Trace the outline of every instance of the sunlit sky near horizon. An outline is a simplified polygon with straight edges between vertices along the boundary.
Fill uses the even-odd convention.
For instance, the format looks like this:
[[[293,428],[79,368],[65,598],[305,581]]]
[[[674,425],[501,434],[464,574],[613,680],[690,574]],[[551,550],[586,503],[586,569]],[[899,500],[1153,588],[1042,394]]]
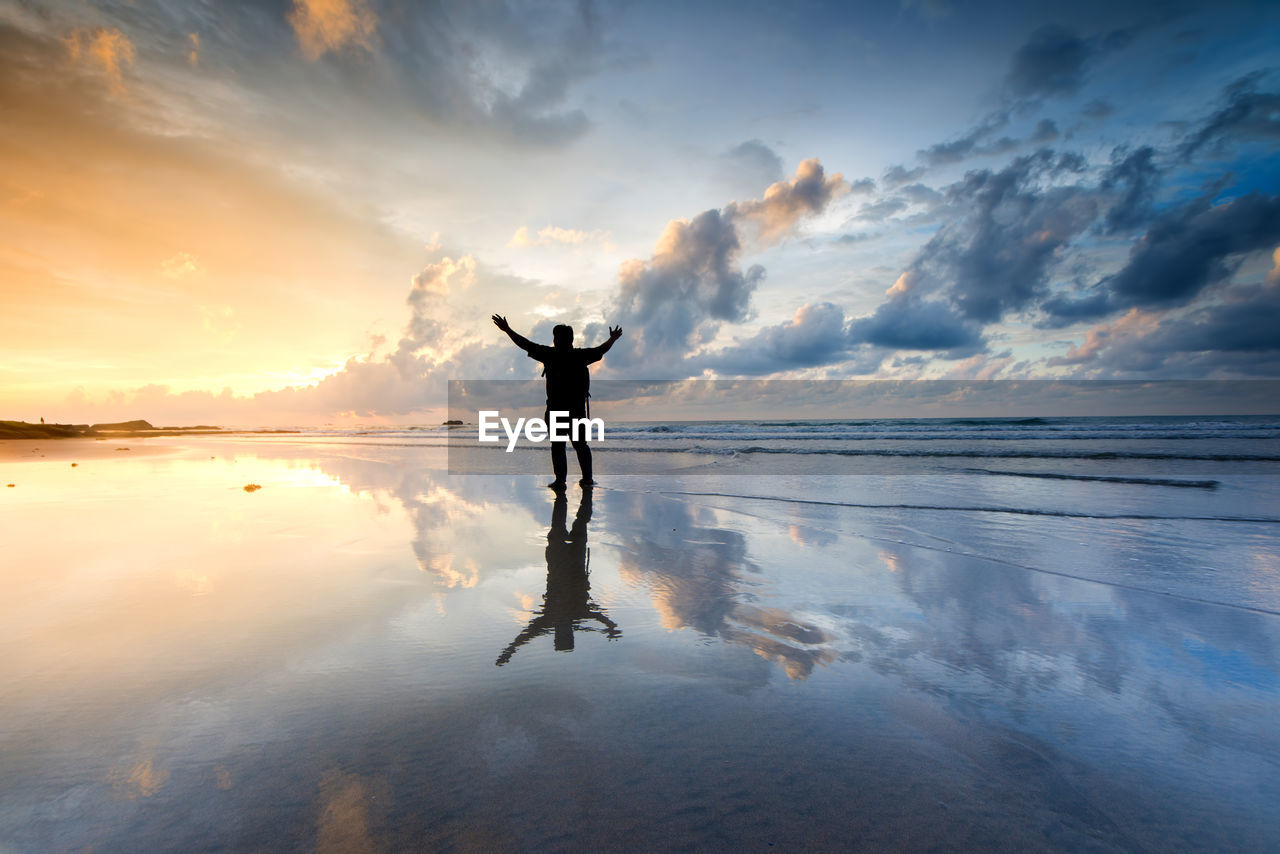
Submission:
[[[620,323],[626,333],[596,374],[599,378],[1280,378],[1280,7],[1273,3],[958,3],[433,3],[314,0],[267,2],[0,2],[0,418],[84,422],[146,417],[157,423],[287,424],[420,421],[442,408],[448,379],[534,378],[538,368],[488,322],[499,311],[523,334],[549,342],[551,325],[570,322],[586,346]]]

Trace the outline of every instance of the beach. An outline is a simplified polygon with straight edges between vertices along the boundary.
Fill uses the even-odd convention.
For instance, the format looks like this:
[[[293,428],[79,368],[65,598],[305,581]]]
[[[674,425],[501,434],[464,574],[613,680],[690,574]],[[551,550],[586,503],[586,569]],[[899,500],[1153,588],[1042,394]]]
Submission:
[[[0,532],[6,552],[0,676],[0,849],[7,851],[792,850],[1191,851],[1280,849],[1280,550],[1277,479],[1256,459],[1157,460],[1141,472],[1108,458],[1002,457],[995,462],[941,460],[950,470],[839,472],[818,453],[791,460],[795,474],[753,473],[744,454],[703,453],[715,436],[666,447],[670,470],[625,470],[624,452],[597,454],[597,490],[570,489],[558,503],[543,474],[462,474],[435,433],[311,434],[0,443]],[[1241,442],[1270,442],[1274,427],[1246,423]],[[1188,446],[1167,424],[1145,447]],[[775,447],[755,433],[746,447]]]

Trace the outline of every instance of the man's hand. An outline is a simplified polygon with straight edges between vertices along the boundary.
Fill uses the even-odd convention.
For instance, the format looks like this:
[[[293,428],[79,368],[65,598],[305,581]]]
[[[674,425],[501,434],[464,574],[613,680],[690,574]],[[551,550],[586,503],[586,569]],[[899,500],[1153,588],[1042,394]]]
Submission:
[[[622,336],[622,330],[620,326],[615,327],[611,327],[609,330],[609,336],[611,341],[615,341]]]
[[[496,326],[501,330],[510,333],[510,327],[505,317],[495,314],[494,314],[491,319]]]

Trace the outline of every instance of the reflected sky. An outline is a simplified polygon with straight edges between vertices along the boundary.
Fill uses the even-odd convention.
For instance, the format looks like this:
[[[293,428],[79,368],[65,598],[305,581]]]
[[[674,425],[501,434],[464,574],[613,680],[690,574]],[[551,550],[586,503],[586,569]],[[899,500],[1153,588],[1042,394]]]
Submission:
[[[1258,610],[1209,604],[1163,590],[1159,576],[1099,564],[1092,580],[1038,572],[981,549],[1008,536],[1008,522],[971,515],[942,522],[850,508],[669,494],[708,490],[706,483],[619,478],[584,501],[575,489],[560,502],[533,477],[446,476],[443,455],[416,449],[181,440],[189,449],[129,458],[8,463],[0,532],[6,547],[0,633],[0,846],[17,851],[482,848],[651,849],[675,839],[699,848],[981,847],[993,850],[1276,849],[1280,830],[1271,806],[1280,795],[1280,618]],[[1154,554],[1170,574],[1179,560],[1204,565],[1205,544],[1097,519],[1071,560],[1108,562],[1108,542]],[[1221,550],[1233,564],[1245,548],[1264,595],[1275,575],[1280,544],[1253,530],[1246,545]],[[870,481],[850,477],[842,489],[855,501]]]

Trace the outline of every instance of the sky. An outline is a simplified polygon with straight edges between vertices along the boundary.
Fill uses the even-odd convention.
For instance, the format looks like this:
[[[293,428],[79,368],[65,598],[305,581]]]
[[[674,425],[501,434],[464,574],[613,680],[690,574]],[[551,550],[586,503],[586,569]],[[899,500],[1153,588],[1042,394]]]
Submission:
[[[571,3],[276,0],[269,2],[0,2],[0,418],[82,423],[147,417],[155,424],[297,425],[431,422],[443,409],[450,379],[535,379],[538,367],[489,322],[496,311],[526,336],[549,343],[553,324],[572,324],[580,347],[598,344],[616,323],[625,333],[594,375],[602,379],[1239,379],[1280,377],[1280,7],[1275,3],[977,2],[908,0],[898,3]]]

